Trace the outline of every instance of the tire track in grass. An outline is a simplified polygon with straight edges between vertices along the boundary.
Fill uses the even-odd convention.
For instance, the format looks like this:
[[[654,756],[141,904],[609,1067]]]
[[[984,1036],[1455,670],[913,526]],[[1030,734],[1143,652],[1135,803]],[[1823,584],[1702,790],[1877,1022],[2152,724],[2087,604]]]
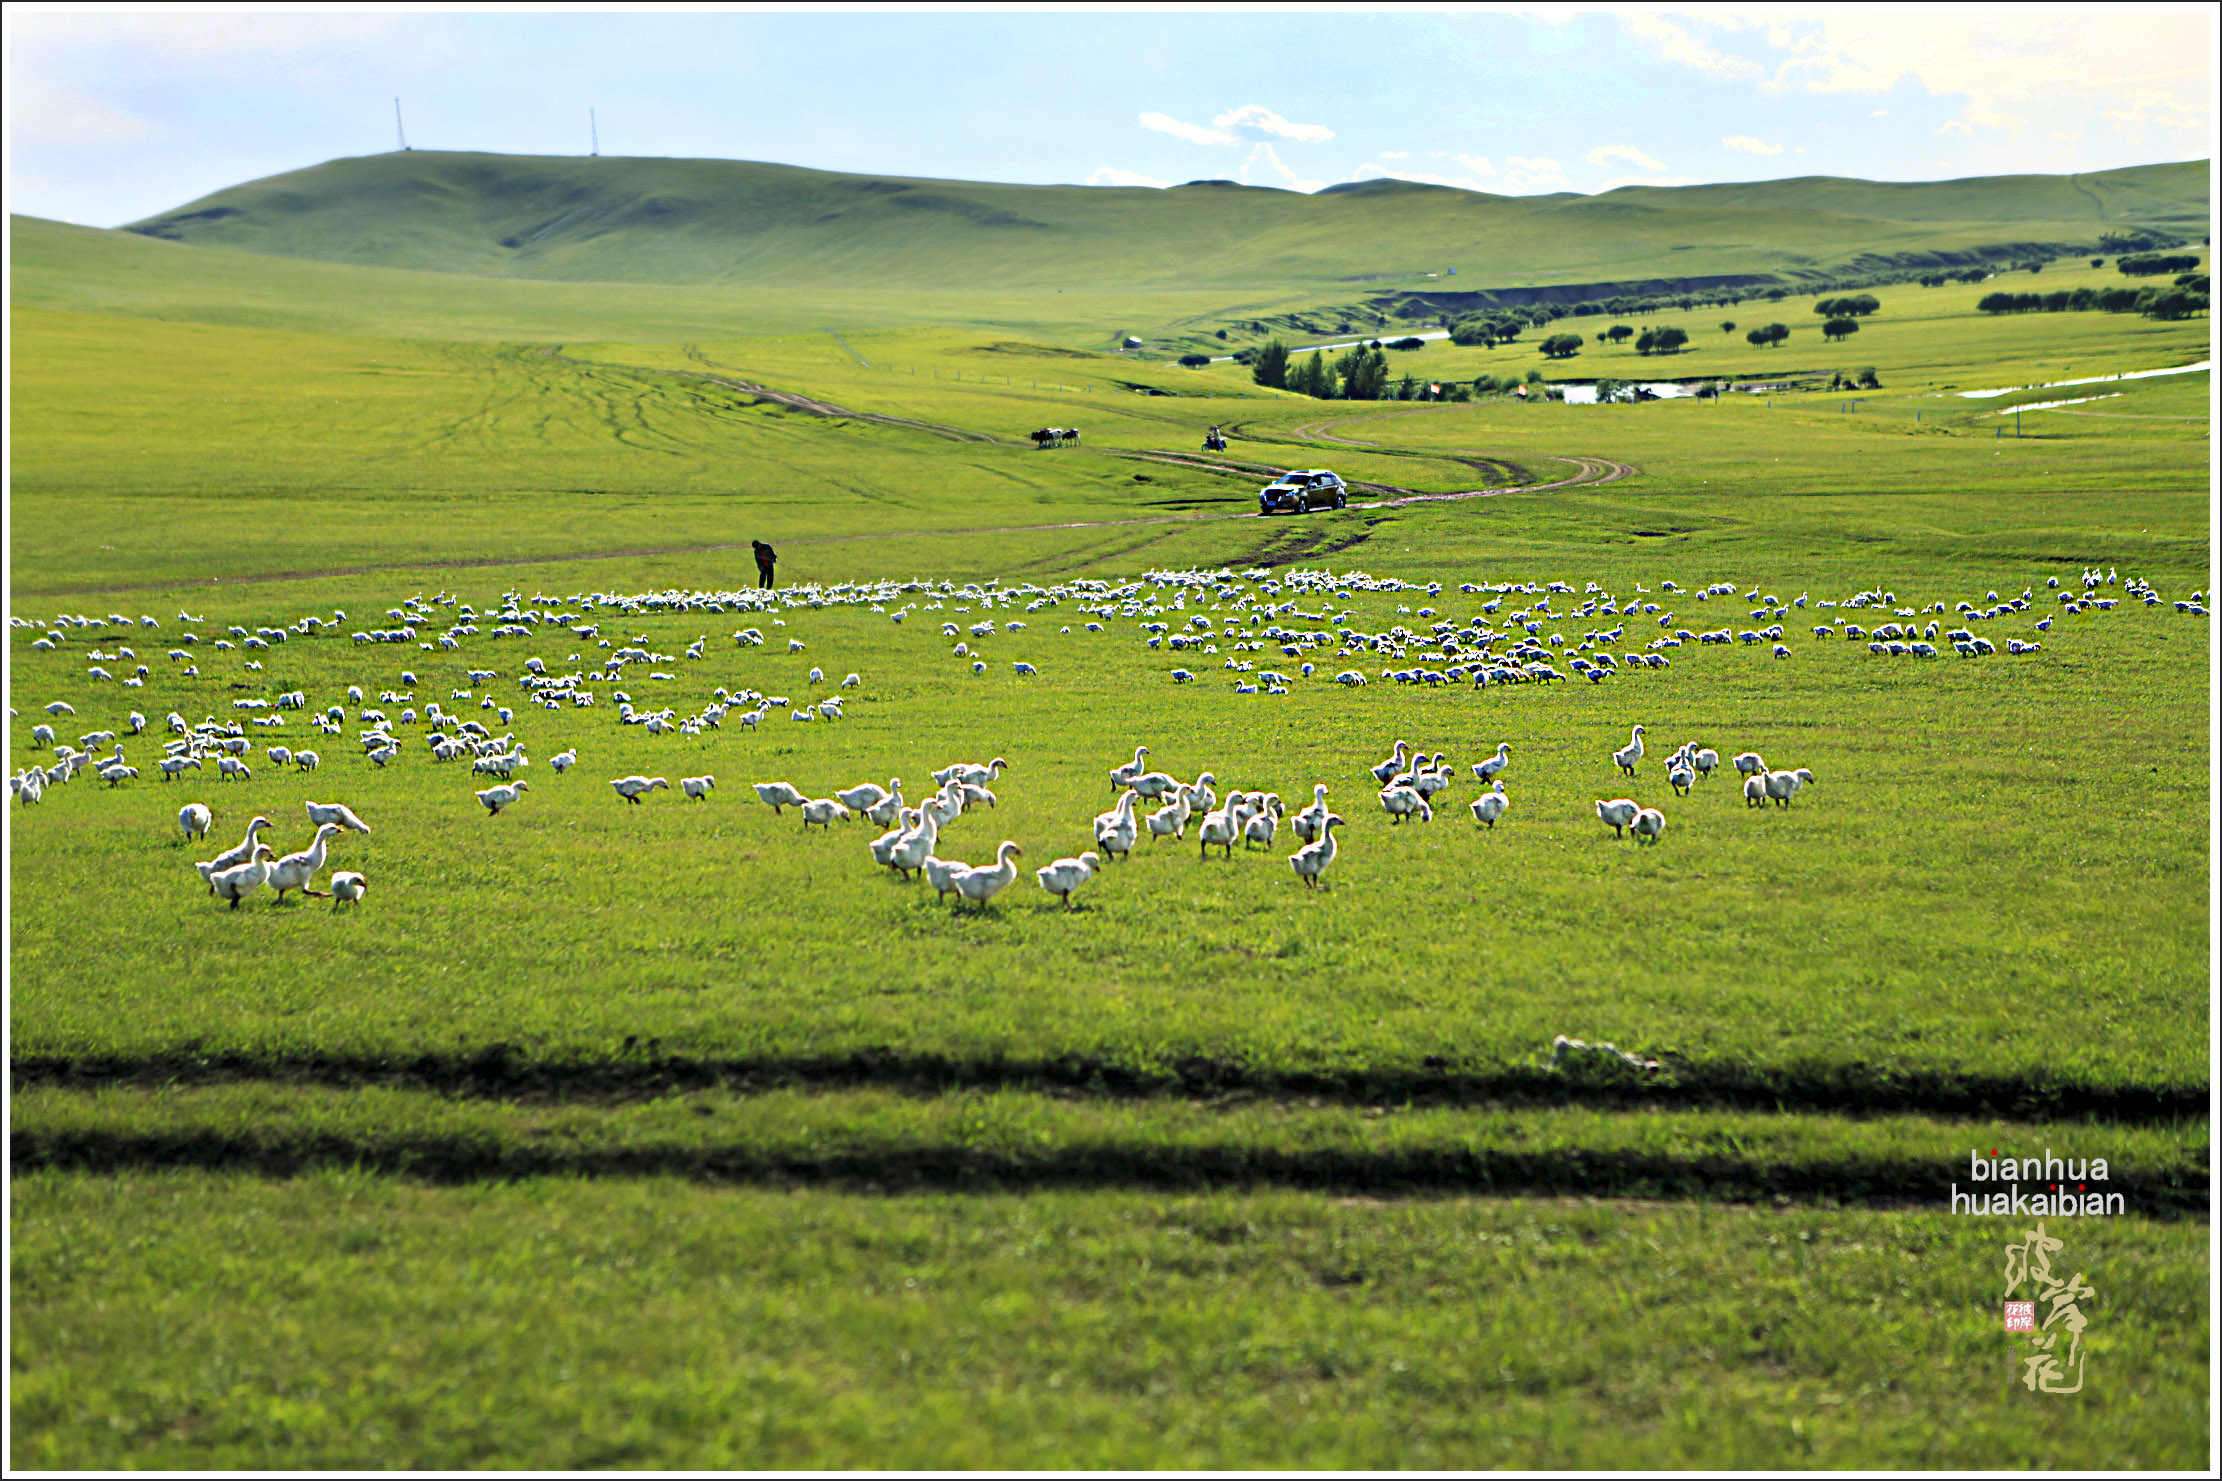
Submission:
[[[1101,1189],[1281,1188],[1380,1197],[1460,1196],[1637,1198],[1655,1201],[1822,1203],[1834,1207],[1934,1211],[1947,1204],[1949,1179],[1935,1160],[1853,1156],[1817,1162],[1747,1160],[1733,1156],[1560,1148],[1538,1153],[1452,1147],[1382,1150],[1104,1142],[1021,1150],[905,1141],[882,1148],[798,1153],[736,1144],[582,1147],[433,1132],[385,1136],[336,1128],[200,1129],[153,1132],[81,1128],[11,1131],[11,1164],[18,1174],[42,1169],[95,1174],[184,1167],[286,1178],[320,1169],[351,1168],[436,1184],[467,1184],[541,1177],[680,1178],[702,1182],[824,1187],[865,1193],[990,1192]],[[2125,1169],[2106,1184],[2140,1217],[2170,1221],[2211,1217],[2205,1180],[2176,1169],[2144,1175]]]
[[[1230,1095],[1357,1104],[1530,1105],[1811,1112],[1835,1115],[1908,1114],[2024,1120],[2102,1119],[2136,1123],[2206,1120],[2212,1096],[2208,1084],[2107,1085],[2055,1080],[2032,1074],[1894,1073],[1851,1063],[1806,1069],[1690,1061],[1666,1054],[1667,1070],[1647,1079],[1568,1074],[1545,1066],[1515,1064],[1463,1072],[1445,1063],[1342,1070],[1277,1070],[1229,1060],[1190,1058],[1156,1068],[1068,1053],[1045,1059],[964,1058],[872,1048],[821,1057],[734,1058],[662,1053],[554,1060],[526,1060],[507,1042],[470,1049],[410,1054],[158,1052],[134,1056],[13,1055],[12,1083],[92,1090],[110,1085],[206,1085],[266,1081],[345,1088],[380,1084],[470,1098],[535,1097],[623,1100],[708,1088],[885,1088],[936,1094],[958,1089],[1009,1089],[1118,1099],[1170,1096],[1211,1100]]]

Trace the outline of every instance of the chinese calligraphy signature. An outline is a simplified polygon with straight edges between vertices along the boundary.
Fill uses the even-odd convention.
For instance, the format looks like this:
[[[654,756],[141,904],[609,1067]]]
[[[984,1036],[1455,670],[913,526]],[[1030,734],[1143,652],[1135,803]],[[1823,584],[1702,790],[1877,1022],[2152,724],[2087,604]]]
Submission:
[[[2040,1325],[2019,1327],[2029,1332],[2029,1353],[2019,1358],[2024,1370],[2020,1379],[2031,1392],[2078,1393],[2083,1387],[2085,1357],[2080,1344],[2088,1321],[2079,1303],[2092,1299],[2096,1293],[2079,1272],[2062,1279],[2053,1273],[2052,1257],[2064,1249],[2063,1241],[2045,1235],[2041,1224],[2024,1232],[2021,1241],[2006,1246],[2006,1297],[2009,1302],[2009,1331],[2018,1330],[2011,1313],[2012,1300],[2025,1284],[2033,1285],[2037,1305],[2046,1308]],[[2058,1346],[2063,1332],[2069,1338],[2064,1350]]]

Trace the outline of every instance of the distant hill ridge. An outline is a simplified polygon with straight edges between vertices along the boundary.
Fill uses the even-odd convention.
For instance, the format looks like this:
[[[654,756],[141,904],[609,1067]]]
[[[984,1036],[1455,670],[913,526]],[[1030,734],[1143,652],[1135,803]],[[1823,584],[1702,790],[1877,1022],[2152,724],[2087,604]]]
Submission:
[[[1390,179],[1342,184],[1311,195],[1211,179],[1169,189],[1025,185],[866,176],[747,161],[410,152],[343,159],[227,188],[127,229],[203,247],[347,263],[494,276],[604,282],[969,288],[1293,286],[1459,271],[1462,286],[1532,287],[1654,278],[1731,278],[1868,263],[1942,261],[1997,243],[2080,251],[2109,233],[2196,240],[2208,218],[2208,171],[2205,162],[2141,166],[2084,175],[2016,175],[1904,184],[1823,177],[1515,198]]]

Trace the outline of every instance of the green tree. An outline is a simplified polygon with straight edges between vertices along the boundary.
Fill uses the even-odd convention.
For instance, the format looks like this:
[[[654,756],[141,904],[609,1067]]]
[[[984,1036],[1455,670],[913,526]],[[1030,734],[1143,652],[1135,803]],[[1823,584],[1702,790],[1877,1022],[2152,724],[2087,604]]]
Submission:
[[[1733,333],[1737,326],[1734,320],[1723,320],[1719,326],[1724,335]]]
[[[1283,389],[1287,386],[1288,352],[1282,341],[1276,337],[1268,342],[1258,353],[1253,370],[1254,381],[1263,386]]]
[[[1334,372],[1327,366],[1321,351],[1316,350],[1290,376],[1288,388],[1318,399],[1332,399],[1336,390]]]
[[[1858,388],[1869,389],[1880,389],[1881,385],[1875,367],[1869,366],[1863,368],[1858,379]]]
[[[1608,340],[1617,345],[1624,342],[1636,332],[1631,327],[1625,324],[1615,324],[1599,335],[1599,339]]]
[[[1677,353],[1688,341],[1689,336],[1683,329],[1673,326],[1662,326],[1652,333],[1654,352],[1665,354]]]
[[[1344,397],[1353,400],[1381,400],[1387,387],[1389,372],[1385,353],[1377,348],[1360,346],[1347,353],[1336,362],[1333,370],[1342,383]]]
[[[1823,326],[1825,340],[1839,341],[1859,331],[1860,325],[1856,318],[1840,317],[1827,320]]]
[[[1564,360],[1571,357],[1577,353],[1584,342],[1583,335],[1569,333],[1551,335],[1542,342],[1541,351],[1548,358]]]
[[[1462,317],[1450,326],[1450,339],[1457,345],[1490,347],[1515,340],[1526,326],[1524,320],[1498,311]]]
[[[1211,357],[1197,352],[1180,356],[1178,363],[1184,367],[1191,368],[1199,368],[1209,365]]]
[[[1762,348],[1770,348],[1778,345],[1788,338],[1789,332],[1787,326],[1777,323],[1747,331],[1746,338],[1749,343]]]
[[[1624,382],[1611,378],[1601,378],[1595,384],[1596,401],[1600,404],[1606,404],[1617,400],[1625,387]]]

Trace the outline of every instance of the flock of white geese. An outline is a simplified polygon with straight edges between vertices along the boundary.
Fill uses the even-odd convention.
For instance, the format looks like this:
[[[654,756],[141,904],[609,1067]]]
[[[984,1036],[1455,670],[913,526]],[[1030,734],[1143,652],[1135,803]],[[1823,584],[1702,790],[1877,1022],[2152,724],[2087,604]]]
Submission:
[[[347,685],[364,763],[382,769],[403,755],[402,734],[417,725],[435,763],[468,759],[470,774],[494,783],[473,795],[491,817],[528,795],[526,748],[507,727],[517,709],[574,710],[610,698],[617,723],[651,736],[706,736],[732,717],[744,735],[783,709],[793,721],[840,722],[843,697],[806,700],[717,687],[698,711],[636,706],[616,682],[667,681],[706,652],[706,633],[676,655],[654,651],[645,633],[603,628],[650,617],[740,615],[736,647],[805,649],[780,618],[835,607],[867,608],[894,621],[933,613],[942,637],[1025,641],[1026,616],[1051,624],[1061,603],[1075,609],[1060,635],[1097,634],[1131,621],[1148,647],[1223,658],[1239,691],[1278,693],[1302,681],[1240,657],[1276,646],[1282,659],[1373,654],[1419,666],[1382,671],[1397,682],[1490,684],[1559,677],[1541,659],[1556,655],[1589,679],[1664,664],[1659,647],[1781,638],[1780,621],[1810,604],[1748,591],[1753,616],[1776,624],[1745,633],[1681,633],[1665,600],[1700,603],[1736,592],[1731,582],[1691,589],[1665,581],[1619,601],[1594,582],[1579,594],[1566,582],[1458,586],[1481,605],[1463,627],[1421,605],[1422,629],[1395,624],[1372,634],[1304,607],[1367,595],[1455,602],[1443,586],[1344,571],[1148,571],[1138,580],[1024,584],[878,581],[754,591],[582,592],[564,596],[507,592],[481,610],[449,593],[410,597],[384,614],[391,624],[348,631],[346,611],[216,636],[206,618],[181,610],[167,657],[183,680],[199,679],[201,662],[232,654],[246,688],[288,641],[350,637],[356,646],[411,645],[435,656],[518,638],[607,651],[523,660],[515,699],[497,700],[491,658],[467,670],[443,706],[409,670],[375,696]],[[1035,869],[1038,882],[1066,908],[1103,861],[1198,830],[1199,857],[1275,847],[1285,826],[1300,845],[1289,863],[1308,888],[1320,885],[1334,861],[1342,818],[1328,807],[1326,782],[1293,812],[1274,791],[1227,791],[1209,770],[1189,782],[1146,767],[1147,746],[1110,773],[1116,802],[1093,820],[1094,849]],[[265,765],[300,774],[325,765],[317,750],[283,745],[287,725],[307,721],[322,735],[343,735],[349,707],[311,708],[305,693],[268,682],[266,694],[232,700],[241,717],[190,724],[172,711],[165,736],[139,711],[67,744],[54,729],[76,706],[54,700],[29,740],[55,757],[9,777],[10,794],[26,806],[81,773],[123,788],[139,778],[125,745],[161,745],[151,762],[165,783],[211,766],[219,783],[248,783]],[[878,824],[874,860],[959,900],[984,904],[1015,880],[1021,847],[1006,839],[991,864],[967,864],[937,854],[944,827],[992,795],[1004,760],[946,767],[917,806],[905,805],[897,778],[810,798],[786,782],[755,785],[766,803],[800,810],[805,828],[860,815]],[[2026,615],[2039,633],[2038,593],[1908,607],[1882,587],[1810,605],[1837,611],[1813,636],[1865,642],[1875,654],[1929,656],[1939,635],[1967,656],[1995,651],[1970,628]],[[259,814],[239,845],[198,866],[211,891],[233,904],[258,889],[359,901],[369,888],[361,872],[333,873],[329,892],[311,887],[338,832],[370,830],[340,804],[306,803],[314,838],[281,856],[258,836],[271,824]],[[9,621],[37,631],[29,650],[60,657],[89,637],[90,683],[144,689],[153,673],[131,646],[164,623],[117,613]],[[1461,770],[1400,740],[1371,772],[1380,806],[1395,824],[1427,822]],[[2049,578],[2046,593],[2065,614],[2166,604],[2149,582],[2093,568],[2071,583]],[[1750,751],[1731,758],[1748,806],[1788,808],[1814,777],[1810,768],[1777,769]],[[1617,835],[1656,845],[1665,831],[1665,811],[1621,796],[1596,800],[1596,816]],[[1512,805],[1504,783],[1511,745],[1470,767],[1482,793],[1468,805],[1476,823],[1492,830]],[[1715,750],[1686,742],[1664,758],[1668,783],[1684,797],[1722,766]],[[671,780],[633,774],[608,781],[616,797],[636,806]],[[214,812],[196,801],[177,814],[187,839],[206,838]],[[1608,652],[1635,621],[1662,630],[1641,652]],[[1630,778],[1646,754],[1641,724],[1612,760]],[[678,791],[695,804],[710,800],[717,780],[708,773],[678,778]],[[1612,628],[1558,636],[1552,622],[1612,618]],[[579,760],[576,745],[541,762],[559,778]],[[1968,625],[1943,634],[1912,619],[1950,613]],[[1328,666],[1297,662],[1302,679],[1329,679]],[[2206,617],[2203,591],[2173,606]],[[2007,651],[2034,654],[2042,644],[2007,638]],[[802,691],[834,682],[813,666]]]

